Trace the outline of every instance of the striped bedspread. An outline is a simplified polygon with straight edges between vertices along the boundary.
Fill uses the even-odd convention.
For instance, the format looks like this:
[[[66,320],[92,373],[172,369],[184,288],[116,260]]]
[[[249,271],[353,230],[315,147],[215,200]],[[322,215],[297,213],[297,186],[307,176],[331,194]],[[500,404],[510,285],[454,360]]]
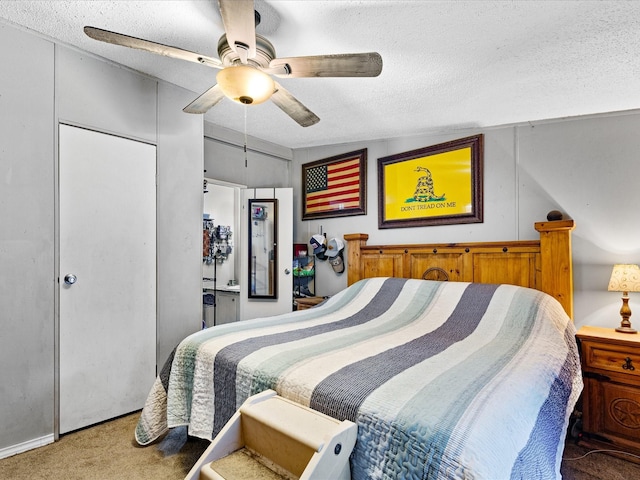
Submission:
[[[171,427],[188,425],[189,435],[212,439],[246,398],[265,389],[275,389],[278,394],[341,420],[346,418],[358,424],[358,439],[351,459],[352,479],[560,479],[560,463],[569,416],[582,388],[574,325],[555,299],[538,291],[514,286],[383,278],[361,280],[315,308],[274,317],[223,325],[198,332],[182,341],[168,361],[150,393],[136,429],[136,440],[143,445],[154,441]]]

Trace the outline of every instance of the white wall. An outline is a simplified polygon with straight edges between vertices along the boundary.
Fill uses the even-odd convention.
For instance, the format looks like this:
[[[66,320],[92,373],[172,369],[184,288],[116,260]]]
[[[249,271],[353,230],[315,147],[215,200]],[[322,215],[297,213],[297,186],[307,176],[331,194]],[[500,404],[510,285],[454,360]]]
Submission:
[[[54,47],[51,43],[0,24],[0,113],[0,280],[0,448],[18,444],[34,446],[51,441],[53,432],[54,410],[54,343],[54,168]]]
[[[217,180],[246,186],[250,188],[271,187],[289,187],[291,183],[291,161],[293,154],[291,149],[283,147],[250,137],[247,138],[246,166],[245,167],[244,137],[242,133],[236,132],[205,122],[204,127],[204,163],[206,172],[205,176]]]
[[[158,335],[157,363],[159,371],[175,346],[185,337],[201,328],[202,310],[202,282],[201,277],[202,223],[203,143],[203,123],[201,115],[187,115],[181,110],[193,100],[193,93],[166,83],[159,82],[158,87],[157,149],[158,155],[157,203],[158,295]]]
[[[617,326],[619,322],[620,294],[606,291],[613,263],[640,263],[640,217],[638,213],[640,190],[635,185],[640,176],[637,133],[640,129],[640,111],[621,113],[466,131],[437,135],[432,134],[379,141],[301,149],[294,152],[293,172],[294,202],[294,242],[307,242],[312,234],[322,230],[329,237],[359,232],[369,233],[369,244],[518,240],[537,239],[537,233],[533,227],[534,222],[545,220],[549,210],[558,209],[577,222],[573,236],[575,309],[575,325]],[[476,224],[378,230],[378,158],[467,136],[484,132],[484,222]],[[299,178],[302,164],[365,147],[368,148],[367,215],[306,221],[301,220],[301,184],[294,179]],[[336,275],[327,263],[317,262],[318,295],[332,295],[346,286],[346,274]],[[631,294],[631,308],[640,312],[640,294]]]
[[[201,327],[201,227],[203,160],[203,117],[185,115],[181,109],[191,101],[194,94],[89,56],[10,26],[0,25],[0,61],[3,67],[0,83],[0,216],[0,307],[2,323],[0,340],[0,458],[52,441],[56,411],[55,372],[57,265],[56,242],[57,124],[63,122],[157,144],[158,358],[160,368],[175,343]]]
[[[573,233],[575,320],[577,325],[619,326],[620,320],[621,293],[606,291],[613,263],[640,263],[640,190],[637,186],[640,175],[639,147],[640,111],[631,111],[613,115],[605,115],[542,123],[519,127],[517,136],[519,172],[520,229],[533,221],[536,210],[548,211],[554,205],[575,220],[576,228]],[[630,307],[637,313],[630,320],[640,327],[640,293],[630,293]]]

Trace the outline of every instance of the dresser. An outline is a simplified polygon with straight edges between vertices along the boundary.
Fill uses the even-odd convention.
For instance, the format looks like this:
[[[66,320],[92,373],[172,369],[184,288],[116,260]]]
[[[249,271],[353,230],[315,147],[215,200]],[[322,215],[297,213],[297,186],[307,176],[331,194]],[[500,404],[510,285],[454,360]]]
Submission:
[[[580,345],[582,367],[585,386],[582,398],[582,416],[583,432],[579,443],[590,448],[601,448],[619,450],[640,455],[640,334],[628,334],[616,332],[613,328],[582,326],[577,334]],[[631,456],[625,455],[625,459],[634,460]]]

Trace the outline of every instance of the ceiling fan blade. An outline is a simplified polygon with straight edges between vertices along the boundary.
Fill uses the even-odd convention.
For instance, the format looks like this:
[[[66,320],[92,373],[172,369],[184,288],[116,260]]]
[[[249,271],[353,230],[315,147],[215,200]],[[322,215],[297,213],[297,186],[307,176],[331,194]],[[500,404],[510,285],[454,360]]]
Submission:
[[[246,64],[248,58],[254,58],[256,55],[256,35],[255,31],[256,23],[256,17],[253,0],[219,0],[219,5],[227,39],[229,45],[240,57],[242,63]]]
[[[211,108],[217,104],[225,96],[219,85],[216,84],[205,92],[182,110],[186,113],[201,114],[205,113]]]
[[[218,59],[181,49],[134,37],[89,26],[85,26],[84,31],[86,35],[93,39],[108,43],[147,51],[152,53],[174,58],[202,64],[217,68],[223,68],[222,62]]]
[[[270,69],[284,68],[290,72],[287,74],[274,73],[281,77],[373,77],[377,76],[381,73],[383,64],[381,56],[375,52],[367,53],[325,55],[281,58],[277,58],[272,60],[269,65]]]
[[[307,127],[317,123],[321,120],[317,116],[301,103],[289,92],[276,82],[275,84],[276,89],[271,98],[274,103],[302,127]]]

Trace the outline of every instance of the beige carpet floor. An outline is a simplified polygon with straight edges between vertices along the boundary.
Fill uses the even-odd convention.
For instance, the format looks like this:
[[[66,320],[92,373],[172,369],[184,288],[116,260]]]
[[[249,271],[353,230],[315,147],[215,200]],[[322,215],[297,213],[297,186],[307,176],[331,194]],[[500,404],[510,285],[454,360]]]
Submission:
[[[633,480],[640,479],[640,464],[635,463],[600,452],[596,450],[592,450],[576,445],[574,441],[570,440],[566,442],[561,471],[564,480]]]
[[[0,460],[0,479],[15,480],[117,480],[125,479],[138,480],[178,480],[184,477],[208,445],[206,441],[191,438],[178,454],[166,456],[154,445],[139,448],[132,437],[140,413],[134,413],[99,425],[62,436],[58,442],[4,459]],[[582,457],[588,451],[569,440],[566,446],[561,470],[564,480],[625,480],[640,479],[640,465],[600,453],[595,453]],[[569,459],[583,457],[577,460]]]
[[[62,436],[58,442],[7,458],[0,461],[0,479],[23,480],[114,480],[128,479],[143,480],[174,480],[183,478],[207,447],[209,442],[196,439],[190,439],[180,453],[167,457],[154,445],[139,448],[134,438],[135,427],[139,417],[139,412]]]

